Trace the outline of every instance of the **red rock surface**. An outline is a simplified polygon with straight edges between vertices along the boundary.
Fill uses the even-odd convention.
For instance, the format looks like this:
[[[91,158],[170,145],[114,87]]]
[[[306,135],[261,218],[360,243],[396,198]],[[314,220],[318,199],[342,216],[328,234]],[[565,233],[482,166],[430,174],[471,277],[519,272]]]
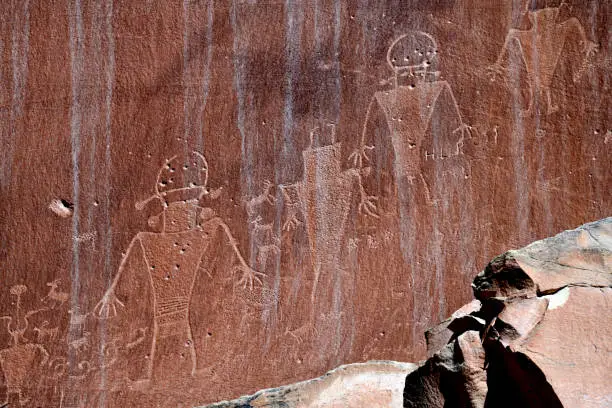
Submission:
[[[428,356],[423,332],[470,300],[469,284],[476,269],[498,253],[611,214],[611,150],[608,1],[488,1],[278,1],[20,0],[0,2],[0,352],[0,400],[16,406],[190,406],[244,395],[268,387],[313,378],[339,365],[374,359],[416,361]],[[544,261],[535,251],[513,261],[529,275],[523,294],[547,294],[560,284],[579,283],[589,251],[570,258],[550,276],[538,276]],[[601,271],[591,270],[588,280],[609,286]],[[481,323],[467,316],[453,324],[468,328]],[[489,299],[497,289],[493,283],[478,299]],[[590,236],[576,238],[590,246]]]
[[[475,280],[476,293],[489,282],[505,288],[505,296],[489,297],[481,303],[476,300],[457,310],[451,318],[429,331],[427,336],[432,356],[418,367],[393,362],[358,364],[341,367],[317,379],[275,389],[265,390],[238,400],[210,405],[210,408],[273,407],[297,408],[350,407],[398,407],[483,408],[516,407],[550,408],[561,407],[608,407],[612,401],[610,392],[612,360],[610,356],[612,319],[608,311],[612,292],[610,286],[600,287],[599,278],[612,274],[612,218],[607,218],[532,244],[494,259]],[[524,281],[513,279],[523,273],[535,274],[543,279],[556,277],[561,267],[569,267],[568,259],[580,259],[584,273],[579,283],[570,283],[550,288],[551,294],[524,293]],[[537,270],[530,264],[529,271],[518,268],[514,259],[533,256],[536,248],[540,262]],[[393,372],[406,377],[399,388]],[[403,391],[403,402],[397,400],[398,388]],[[587,246],[583,239],[584,235],[592,237]],[[514,273],[500,276],[510,268]],[[594,271],[602,275],[593,279]],[[386,398],[388,392],[396,398]]]

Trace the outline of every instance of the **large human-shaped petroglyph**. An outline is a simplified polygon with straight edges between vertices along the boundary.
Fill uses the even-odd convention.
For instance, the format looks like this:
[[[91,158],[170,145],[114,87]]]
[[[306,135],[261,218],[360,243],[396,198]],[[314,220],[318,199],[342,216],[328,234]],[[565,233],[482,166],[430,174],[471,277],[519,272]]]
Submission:
[[[295,228],[303,222],[298,219],[300,212],[308,234],[310,251],[314,272],[311,300],[314,305],[320,285],[320,278],[333,270],[340,271],[344,270],[340,257],[346,243],[346,227],[352,204],[356,193],[358,202],[358,212],[377,219],[375,202],[377,198],[366,193],[361,178],[369,173],[369,168],[342,170],[341,143],[335,141],[335,125],[328,125],[323,131],[331,131],[331,144],[322,146],[313,146],[314,133],[321,130],[317,128],[310,133],[310,146],[302,152],[303,160],[303,179],[297,183],[281,185],[287,212],[287,218],[283,225],[284,230]],[[333,284],[326,280],[325,286],[329,289]]]
[[[372,161],[371,152],[374,147],[369,141],[374,139],[389,146],[392,157],[388,171],[393,173],[394,185],[388,195],[395,197],[397,210],[393,216],[400,218],[397,223],[403,260],[409,269],[405,289],[412,298],[412,328],[414,336],[429,324],[432,315],[444,313],[444,299],[447,295],[443,276],[448,267],[443,252],[444,242],[464,242],[467,249],[471,227],[472,204],[470,200],[471,182],[471,157],[465,150],[468,141],[477,140],[478,131],[464,119],[450,84],[441,78],[439,48],[432,35],[421,31],[408,31],[391,42],[386,52],[386,62],[392,76],[380,82],[382,89],[374,93],[366,110],[359,145],[349,156],[354,168],[362,168]]]
[[[240,275],[236,283],[245,288],[253,288],[254,282],[261,282],[258,276],[264,276],[250,267],[244,259],[228,226],[212,209],[202,207],[197,203],[204,197],[215,199],[219,191],[211,191],[207,185],[209,170],[205,157],[197,152],[185,157],[173,157],[167,160],[158,173],[154,195],[135,205],[140,210],[150,201],[157,200],[164,206],[162,212],[150,220],[150,225],[157,225],[161,232],[140,232],[132,240],[112,284],[93,311],[100,318],[113,318],[122,313],[126,319],[122,327],[126,335],[133,337],[128,344],[133,353],[142,353],[141,366],[129,376],[145,385],[151,381],[173,375],[195,375],[198,368],[198,355],[190,322],[193,288],[197,280],[211,278],[201,270],[208,268],[206,255],[218,231],[231,247],[236,261],[230,273]]]
[[[598,51],[598,47],[596,43],[588,39],[583,26],[576,17],[571,17],[564,21],[558,20],[561,8],[565,3],[558,7],[548,7],[540,9],[531,9],[529,0],[524,0],[523,11],[527,16],[531,24],[531,28],[524,30],[512,28],[507,34],[503,45],[494,64],[490,68],[494,80],[496,75],[504,75],[507,81],[507,73],[504,68],[506,57],[510,57],[511,47],[518,47],[518,51],[527,72],[529,87],[529,98],[527,107],[521,114],[528,115],[533,113],[536,101],[545,104],[545,114],[551,114],[559,110],[559,106],[554,102],[551,88],[556,68],[568,42],[578,40],[583,56],[583,60],[578,62],[572,73],[573,81],[578,82],[587,68],[591,56]]]
[[[366,144],[367,132],[373,110],[377,108],[382,110],[389,130],[395,157],[395,168],[396,178],[406,178],[409,183],[425,183],[428,201],[432,199],[429,191],[432,180],[427,180],[425,169],[435,162],[438,170],[444,172],[459,172],[465,176],[469,174],[466,163],[462,156],[462,148],[466,137],[470,136],[471,128],[464,121],[449,83],[439,79],[440,72],[435,70],[438,59],[438,46],[432,35],[419,31],[411,31],[400,36],[391,43],[386,56],[386,61],[393,73],[391,77],[381,82],[383,86],[392,88],[379,91],[374,94],[367,109],[362,130],[360,145],[350,156],[355,167],[361,167],[370,160],[367,152],[374,148]]]

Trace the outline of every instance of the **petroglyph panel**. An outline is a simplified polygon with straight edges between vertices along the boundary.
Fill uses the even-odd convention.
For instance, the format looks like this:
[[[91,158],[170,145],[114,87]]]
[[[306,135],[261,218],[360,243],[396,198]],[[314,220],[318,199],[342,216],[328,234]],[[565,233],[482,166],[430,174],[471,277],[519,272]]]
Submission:
[[[470,299],[469,283],[491,256],[610,214],[611,161],[609,3],[597,0],[336,1],[265,2],[239,1],[62,0],[54,2],[0,2],[0,311],[0,405],[60,407],[193,406],[248,394],[260,389],[316,377],[340,365],[371,360],[419,361],[427,356],[423,333]]]

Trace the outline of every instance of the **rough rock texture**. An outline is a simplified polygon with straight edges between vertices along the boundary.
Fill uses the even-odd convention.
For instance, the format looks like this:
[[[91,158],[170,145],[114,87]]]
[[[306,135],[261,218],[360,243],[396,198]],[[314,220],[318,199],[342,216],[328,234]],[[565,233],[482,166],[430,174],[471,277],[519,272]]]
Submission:
[[[315,377],[341,365],[371,360],[420,361],[448,342],[453,331],[477,330],[489,316],[457,318],[429,353],[423,333],[471,299],[472,274],[496,255],[612,213],[611,0],[0,0],[0,357],[0,405],[56,407],[187,407],[250,394],[262,389]],[[544,294],[581,276],[581,259],[547,279],[536,276],[539,254],[505,263],[506,268],[525,268],[523,292]],[[483,301],[506,291],[494,280],[477,295]],[[508,339],[520,337],[526,326],[503,332]],[[594,270],[590,279],[605,285],[606,278]],[[490,301],[486,313],[497,313]]]
[[[532,244],[519,250],[510,251],[494,259],[474,280],[474,294],[483,303],[477,310],[472,303],[461,309],[450,319],[428,331],[428,343],[435,351],[430,359],[407,377],[404,398],[404,407],[606,407],[612,405],[612,316],[609,311],[612,297],[612,218],[607,218]],[[465,319],[470,316],[474,318],[467,325]],[[462,309],[470,314],[460,313]]]
[[[253,396],[218,404],[210,407],[282,407],[327,408],[331,407],[508,408],[524,407],[531,408],[601,408],[612,406],[612,317],[610,310],[612,290],[607,283],[612,275],[612,218],[607,218],[532,244],[496,258],[474,280],[474,293],[481,300],[475,300],[456,311],[451,318],[426,332],[430,358],[416,367],[402,366],[391,363],[368,363],[342,367],[319,379],[258,393]],[[397,374],[409,370],[403,384],[403,403],[395,398]],[[540,291],[544,284],[547,295]]]

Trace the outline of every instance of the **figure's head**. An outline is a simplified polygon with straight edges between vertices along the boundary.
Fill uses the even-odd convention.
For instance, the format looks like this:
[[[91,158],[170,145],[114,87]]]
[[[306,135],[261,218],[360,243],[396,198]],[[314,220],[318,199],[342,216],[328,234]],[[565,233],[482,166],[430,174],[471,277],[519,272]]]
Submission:
[[[185,228],[195,225],[199,207],[198,202],[202,197],[210,194],[213,199],[215,195],[210,192],[207,186],[209,171],[208,163],[203,155],[194,151],[190,155],[175,156],[166,160],[165,164],[159,170],[153,195],[147,199],[137,203],[136,208],[141,210],[152,200],[156,199],[161,202],[163,210],[160,214],[150,217],[148,222],[151,227],[159,228],[163,231]]]
[[[560,9],[565,3],[565,1],[559,0],[524,0],[523,6],[523,10],[527,15],[529,22],[533,25],[543,25],[547,23],[554,23],[559,15]]]
[[[424,74],[435,69],[435,65],[437,62],[438,45],[432,36],[424,32],[418,31],[411,31],[395,39],[390,46],[387,53],[387,62],[391,69],[398,75],[406,73],[415,74]]]
[[[208,193],[207,186],[209,170],[207,161],[204,156],[197,152],[193,152],[189,155],[181,156],[175,156],[167,160],[158,173],[157,182],[155,187],[156,195],[161,198],[165,205],[178,201],[197,199]]]

